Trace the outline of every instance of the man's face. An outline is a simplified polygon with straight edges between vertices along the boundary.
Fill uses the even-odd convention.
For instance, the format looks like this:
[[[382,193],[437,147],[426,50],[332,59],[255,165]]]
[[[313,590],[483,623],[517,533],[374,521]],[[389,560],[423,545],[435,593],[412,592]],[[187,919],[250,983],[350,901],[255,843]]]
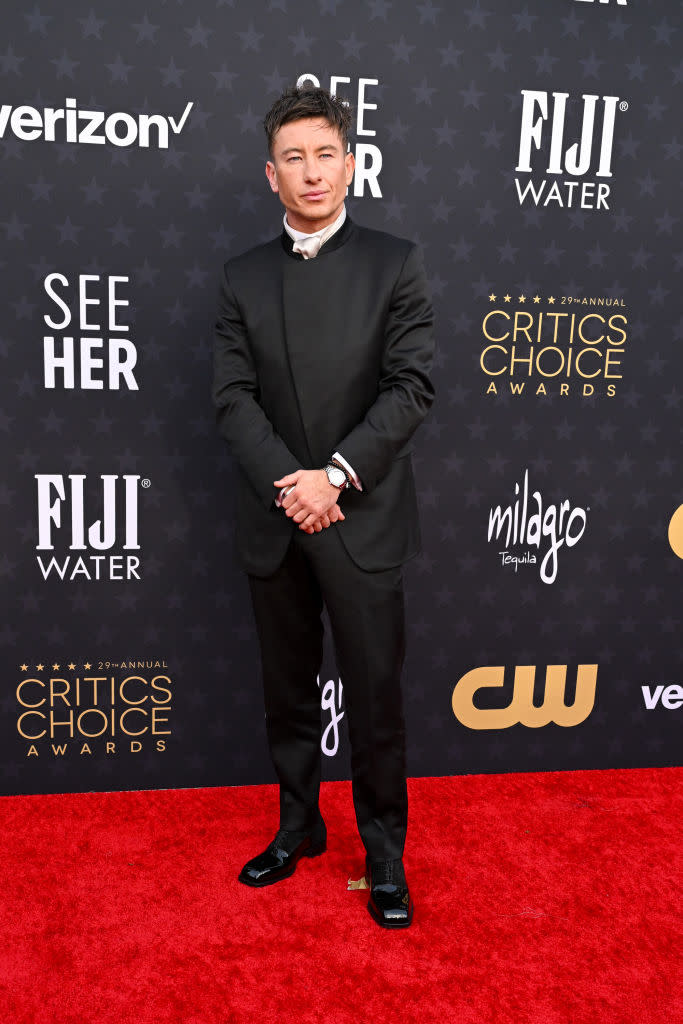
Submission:
[[[339,132],[321,118],[304,118],[284,124],[274,136],[272,160],[266,163],[266,173],[273,191],[277,193],[286,209],[288,222],[292,228],[307,233],[312,233],[332,223],[341,211],[347,188],[352,179],[355,164],[353,155],[345,152]]]

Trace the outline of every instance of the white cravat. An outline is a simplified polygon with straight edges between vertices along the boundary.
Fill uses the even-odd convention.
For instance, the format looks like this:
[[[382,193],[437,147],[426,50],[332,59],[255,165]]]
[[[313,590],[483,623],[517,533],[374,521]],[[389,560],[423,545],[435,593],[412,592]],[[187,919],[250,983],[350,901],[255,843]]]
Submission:
[[[315,258],[323,244],[336,233],[343,224],[346,218],[346,210],[344,205],[339,215],[333,223],[314,233],[307,234],[291,227],[287,220],[287,215],[285,211],[283,222],[285,230],[294,242],[293,251],[301,254],[305,260]]]

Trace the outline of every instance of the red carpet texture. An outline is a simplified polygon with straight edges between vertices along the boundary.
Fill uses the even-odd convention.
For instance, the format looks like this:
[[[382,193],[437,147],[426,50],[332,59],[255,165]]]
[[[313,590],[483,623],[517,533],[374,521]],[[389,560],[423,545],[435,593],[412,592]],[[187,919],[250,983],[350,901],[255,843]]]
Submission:
[[[243,862],[266,846],[276,828],[276,787],[2,798],[2,921],[0,927],[0,1022],[6,1024],[358,1024],[403,1021],[467,1024],[681,1024],[683,1020],[681,895],[682,768],[419,779],[410,781],[411,825],[405,863],[416,905],[413,927],[396,933],[379,929],[366,911],[367,893],[347,890],[347,879],[363,875],[363,852],[356,834],[348,782],[323,785],[322,808],[331,835],[326,855],[301,862],[293,877],[267,889],[251,890],[235,881]]]

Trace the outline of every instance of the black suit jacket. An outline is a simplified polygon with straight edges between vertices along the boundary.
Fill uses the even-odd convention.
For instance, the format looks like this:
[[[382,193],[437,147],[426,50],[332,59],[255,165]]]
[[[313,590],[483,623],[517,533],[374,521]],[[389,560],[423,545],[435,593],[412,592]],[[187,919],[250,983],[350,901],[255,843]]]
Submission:
[[[348,217],[315,258],[307,261],[293,251],[288,233],[225,263],[215,335],[214,396],[219,427],[237,461],[240,474],[237,497],[237,540],[245,570],[260,577],[271,574],[282,561],[295,525],[274,504],[274,481],[297,469],[321,468],[337,450],[360,476],[364,491],[346,490],[339,499],[347,520],[335,525],[349,554],[362,569],[378,570],[401,564],[419,550],[417,508],[410,456],[410,438],[432,404],[433,392],[429,374],[433,353],[432,310],[419,250],[411,242],[358,226]]]

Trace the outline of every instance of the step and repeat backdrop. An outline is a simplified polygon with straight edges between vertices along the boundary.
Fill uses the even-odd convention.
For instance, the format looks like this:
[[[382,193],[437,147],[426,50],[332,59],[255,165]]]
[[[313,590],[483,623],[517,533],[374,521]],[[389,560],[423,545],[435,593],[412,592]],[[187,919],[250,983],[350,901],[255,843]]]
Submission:
[[[322,84],[354,105],[356,170],[347,205],[356,221],[421,242],[437,315],[436,405],[417,438],[416,466],[422,511],[423,553],[406,567],[409,649],[404,681],[411,775],[667,765],[681,762],[683,526],[681,248],[681,4],[675,0],[467,0],[462,4],[376,0],[67,1],[64,5],[6,3],[0,47],[0,225],[3,507],[0,747],[2,792],[27,793],[259,783],[273,779],[266,749],[258,653],[246,586],[233,550],[233,465],[215,430],[210,394],[212,331],[222,261],[280,232],[282,209],[266,183],[263,115],[282,88],[303,78]],[[348,775],[343,683],[328,652],[320,674],[325,777]]]

